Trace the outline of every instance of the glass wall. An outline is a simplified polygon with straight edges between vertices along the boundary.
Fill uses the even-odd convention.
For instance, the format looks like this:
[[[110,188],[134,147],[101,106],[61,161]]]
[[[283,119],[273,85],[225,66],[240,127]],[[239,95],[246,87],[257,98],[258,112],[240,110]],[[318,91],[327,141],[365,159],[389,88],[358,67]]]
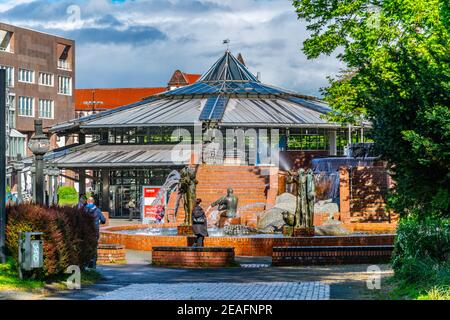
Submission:
[[[290,129],[288,135],[287,144],[288,150],[294,150],[292,151],[300,150],[304,151],[306,150],[310,151],[325,150],[329,150],[329,142],[328,131],[325,129],[316,129],[302,128],[300,129]]]
[[[118,218],[129,218],[129,212],[128,203],[131,199],[135,199],[136,209],[134,213],[134,218],[139,218],[142,196],[142,186],[161,186],[171,171],[178,168],[155,168],[153,169],[134,169],[112,170],[109,172],[111,217]],[[98,183],[94,188],[100,199],[101,204],[101,187]],[[99,171],[95,171],[94,174],[98,181],[101,181]]]
[[[167,127],[142,127],[138,128],[113,128],[108,131],[108,143],[111,144],[176,144],[182,141],[183,131],[187,130],[191,135],[192,138],[193,134],[193,128]]]

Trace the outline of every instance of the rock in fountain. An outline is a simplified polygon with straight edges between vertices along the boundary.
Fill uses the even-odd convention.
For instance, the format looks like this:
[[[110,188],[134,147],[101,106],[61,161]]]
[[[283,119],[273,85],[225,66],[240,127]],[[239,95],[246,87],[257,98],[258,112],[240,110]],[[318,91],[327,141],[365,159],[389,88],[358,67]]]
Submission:
[[[226,235],[234,236],[241,235],[247,235],[257,233],[257,230],[253,228],[243,225],[237,225],[227,224],[229,225],[225,225],[223,229],[223,233]]]
[[[258,218],[257,228],[259,232],[266,233],[271,233],[280,232],[285,222],[283,219],[283,214],[289,212],[284,209],[275,207],[265,211],[261,213],[259,220]]]
[[[330,219],[324,223],[320,226],[316,226],[315,229],[315,234],[321,236],[343,236],[351,234],[352,233],[345,228],[344,228],[343,224],[341,221],[337,221],[333,219]]]
[[[265,233],[271,233],[280,232],[286,223],[284,219],[285,216],[291,216],[295,215],[296,207],[296,197],[289,193],[284,193],[276,197],[276,203],[273,208],[267,210],[261,213],[259,217],[257,225],[258,231]]]
[[[337,203],[332,202],[332,199],[327,199],[329,200],[322,200],[317,202],[314,206],[314,212],[317,213],[326,213],[332,215],[335,213],[339,212],[339,207]]]

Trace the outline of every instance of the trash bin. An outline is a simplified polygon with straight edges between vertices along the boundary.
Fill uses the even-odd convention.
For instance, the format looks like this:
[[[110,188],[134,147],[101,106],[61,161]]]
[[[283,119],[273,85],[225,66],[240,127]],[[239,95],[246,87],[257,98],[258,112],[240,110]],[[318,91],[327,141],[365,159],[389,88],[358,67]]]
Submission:
[[[29,271],[43,267],[43,238],[42,240],[43,233],[39,232],[19,232],[19,246],[18,259],[20,272],[21,270]]]

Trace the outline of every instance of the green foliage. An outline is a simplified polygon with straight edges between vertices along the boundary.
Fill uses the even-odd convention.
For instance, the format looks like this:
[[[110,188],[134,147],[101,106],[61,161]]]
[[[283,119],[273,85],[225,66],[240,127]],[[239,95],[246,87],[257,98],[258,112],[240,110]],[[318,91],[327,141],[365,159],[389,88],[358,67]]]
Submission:
[[[450,155],[450,50],[450,8],[447,1],[441,0],[294,0],[294,5],[300,18],[307,21],[311,35],[304,43],[303,51],[310,58],[316,58],[322,54],[330,54],[339,49],[338,58],[348,67],[339,77],[329,79],[331,84],[322,92],[334,111],[328,118],[344,123],[358,123],[362,117],[368,118],[373,124],[372,137],[379,151],[388,162],[396,183],[396,188],[390,198],[390,206],[403,216],[417,214],[444,217],[449,217]]]
[[[0,290],[6,290],[25,289],[30,290],[42,287],[44,282],[38,280],[34,280],[26,279],[23,280],[19,279],[18,273],[17,266],[15,262],[12,258],[8,258],[7,263],[5,264],[0,264]]]
[[[6,239],[6,245],[14,260],[17,261],[18,249],[18,231],[43,232],[44,248],[44,266],[43,270],[34,272],[32,276],[36,278],[45,278],[64,273],[69,265],[76,265],[83,267],[90,261],[96,252],[97,242],[97,235],[95,225],[92,216],[82,210],[66,207],[57,207],[47,208],[35,205],[22,204],[8,208],[7,214]]]
[[[415,298],[422,296],[422,299],[433,296],[444,296],[449,294],[450,280],[450,219],[438,219],[428,218],[421,220],[414,218],[410,218],[401,220],[397,229],[397,234],[392,264],[395,272],[395,278],[398,283],[397,295],[403,295]]]
[[[66,283],[68,275],[66,274],[62,274],[49,277],[45,281],[33,279],[19,279],[17,264],[13,258],[9,257],[6,264],[0,264],[0,290],[18,290],[33,291],[37,289],[41,289],[45,286],[45,284],[50,282],[55,283],[63,290],[67,289]],[[92,285],[101,279],[101,274],[95,270],[89,269],[91,270],[82,270],[81,279],[81,285],[83,286]],[[42,290],[38,292],[42,294]]]
[[[58,188],[58,193],[59,205],[64,205],[73,206],[77,204],[78,202],[78,194],[75,188],[71,186],[62,186]]]

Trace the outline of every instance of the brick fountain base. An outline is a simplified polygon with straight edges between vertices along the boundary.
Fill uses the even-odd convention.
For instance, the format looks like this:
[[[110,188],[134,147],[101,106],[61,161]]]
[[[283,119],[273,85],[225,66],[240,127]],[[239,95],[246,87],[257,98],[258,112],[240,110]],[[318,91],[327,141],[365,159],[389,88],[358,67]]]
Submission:
[[[357,234],[345,236],[325,236],[303,237],[284,237],[280,235],[267,235],[263,237],[229,236],[217,237],[205,237],[205,247],[233,247],[236,255],[243,256],[272,256],[273,251],[273,247],[306,246],[356,246],[393,245],[395,236],[394,234]],[[101,229],[101,243],[124,245],[127,249],[138,250],[151,251],[153,247],[164,246],[172,246],[183,247],[192,246],[195,237],[190,236],[129,234],[120,231],[137,229],[148,228],[148,225],[132,225],[129,226],[105,227]],[[176,225],[167,225],[166,227],[176,228]],[[157,225],[153,227],[161,227],[161,225]]]
[[[189,267],[194,268],[217,267],[230,267],[235,265],[234,256],[235,258],[234,248],[230,247],[185,247],[163,246],[159,246],[157,247],[153,247],[152,252],[152,264],[157,266],[174,267]]]

